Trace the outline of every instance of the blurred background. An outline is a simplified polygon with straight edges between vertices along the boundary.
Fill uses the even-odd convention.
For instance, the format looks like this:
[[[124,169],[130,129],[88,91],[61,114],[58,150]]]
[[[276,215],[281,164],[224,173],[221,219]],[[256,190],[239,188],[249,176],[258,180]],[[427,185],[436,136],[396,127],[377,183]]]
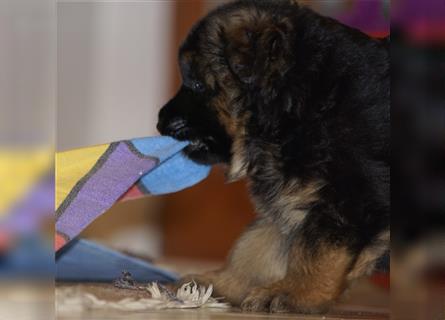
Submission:
[[[13,308],[11,302],[40,302],[44,298],[51,304],[54,257],[52,249],[52,206],[54,194],[53,150],[61,151],[124,139],[154,135],[158,109],[175,93],[180,84],[176,57],[178,47],[194,23],[207,12],[224,1],[186,0],[174,1],[38,0],[0,0],[0,303],[0,316],[11,319],[11,312],[23,311],[35,316],[38,309]],[[445,3],[437,0],[395,0],[391,2],[378,0],[343,0],[321,1],[299,1],[373,36],[382,37],[389,33],[391,19],[393,152],[392,215],[392,287],[395,293],[395,319],[443,319],[445,248],[445,139]],[[198,260],[213,266],[221,263],[235,240],[255,215],[243,181],[225,185],[222,168],[214,167],[208,179],[188,190],[162,197],[152,197],[118,204],[87,228],[82,236],[116,249],[173,266]],[[9,284],[17,279],[28,285],[29,273],[48,284],[14,292]],[[29,244],[38,245],[31,250],[36,255],[29,255]],[[28,252],[19,251],[24,242]]]
[[[52,250],[54,201],[54,180],[53,169],[56,114],[56,48],[54,39],[56,34],[56,12],[54,2],[46,0],[37,1],[29,0],[0,0],[0,198],[0,319],[49,319],[53,317],[54,293],[53,286],[54,264],[54,255]]]

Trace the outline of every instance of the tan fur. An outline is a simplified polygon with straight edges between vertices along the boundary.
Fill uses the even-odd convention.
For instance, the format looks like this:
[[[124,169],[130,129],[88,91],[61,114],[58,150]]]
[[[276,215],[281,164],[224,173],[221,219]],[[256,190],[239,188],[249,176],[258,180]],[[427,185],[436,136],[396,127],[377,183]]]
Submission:
[[[288,270],[285,278],[268,286],[257,288],[250,293],[242,303],[242,308],[246,310],[264,310],[268,308],[273,312],[288,311],[317,312],[325,311],[342,293],[346,285],[346,275],[354,258],[347,252],[346,248],[336,248],[329,245],[325,245],[315,254],[306,251],[304,247],[297,244],[292,250],[289,260]]]
[[[374,243],[363,250],[360,254],[355,262],[353,267],[347,277],[348,281],[352,281],[356,279],[365,275],[369,275],[374,269],[375,265],[377,261],[385,252],[389,247],[390,238],[390,234],[389,230],[381,233],[377,238]]]
[[[346,285],[345,278],[353,258],[348,252],[346,248],[341,247],[337,248],[329,244],[325,244],[315,256],[298,247],[292,258],[296,265],[291,272],[295,272],[295,276],[284,279],[290,281],[285,284],[292,289],[295,302],[298,306],[307,308],[323,306],[332,302],[341,294]]]
[[[267,224],[263,224],[249,229],[236,244],[229,259],[228,266],[221,274],[215,286],[219,288],[223,287],[225,292],[221,292],[224,296],[229,297],[231,301],[239,305],[250,290],[255,287],[270,284],[285,277],[287,266],[287,255],[284,249],[284,240],[279,231],[275,226]]]
[[[277,209],[280,210],[280,218],[285,221],[285,226],[281,229],[286,233],[302,222],[306,216],[308,207],[319,199],[318,191],[326,184],[324,182],[317,180],[312,181],[304,185],[299,185],[302,183],[297,180],[291,180],[283,189],[279,196],[278,200],[276,202]]]
[[[227,175],[228,181],[231,182],[241,179],[247,175],[247,164],[245,159],[244,148],[244,130],[235,136],[232,145],[232,156]]]
[[[221,270],[200,275],[187,276],[181,282],[193,280],[203,284],[213,284],[215,289],[215,296],[224,296],[226,300],[235,305],[239,305],[250,290],[258,286],[263,286],[272,283],[285,277],[287,266],[287,255],[284,244],[285,240],[278,229],[272,224],[266,221],[262,221],[249,228],[237,242],[232,251],[225,267]]]
[[[223,296],[229,302],[247,311],[270,311],[274,312],[293,311],[312,313],[325,311],[339,298],[349,282],[369,270],[369,264],[374,265],[378,253],[384,253],[381,248],[386,247],[385,243],[389,240],[389,232],[383,233],[379,238],[381,242],[364,250],[361,255],[357,258],[350,254],[346,247],[336,247],[329,243],[319,244],[316,251],[312,251],[313,246],[306,246],[297,239],[289,248],[288,239],[271,221],[265,219],[248,229],[235,245],[225,267],[221,270],[191,277],[199,283],[208,284],[213,283],[215,290],[215,296]],[[191,276],[180,282],[190,281]]]
[[[210,104],[217,112],[218,117],[221,123],[226,129],[228,134],[232,137],[237,133],[237,123],[232,115],[228,109],[235,107],[234,102],[236,95],[235,89],[228,88],[223,86],[222,91],[217,97],[212,100]]]
[[[285,241],[279,229],[274,225],[264,221],[258,226],[252,227],[242,236],[235,246],[229,260],[230,271],[239,274],[249,274],[252,285],[260,285],[281,279],[285,276],[287,265],[287,253],[285,249]]]

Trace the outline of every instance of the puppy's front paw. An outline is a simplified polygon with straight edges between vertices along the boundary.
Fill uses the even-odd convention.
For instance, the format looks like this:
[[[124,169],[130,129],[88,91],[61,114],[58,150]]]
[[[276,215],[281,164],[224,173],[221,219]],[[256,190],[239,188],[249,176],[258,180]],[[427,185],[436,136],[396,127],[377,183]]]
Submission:
[[[292,291],[285,288],[273,286],[269,288],[257,288],[251,291],[246,297],[241,304],[242,311],[255,312],[285,313],[294,312],[311,314],[315,313],[318,314],[327,312],[329,304],[329,301],[315,301],[303,293],[300,297]]]
[[[289,303],[288,297],[287,293],[272,289],[266,288],[256,288],[250,292],[241,304],[241,308],[243,311],[254,312],[270,312],[274,313],[281,312],[290,312],[292,309]]]
[[[270,303],[269,307],[269,311],[272,313],[284,313],[293,311],[295,308],[292,307],[292,304],[288,294],[282,293],[283,294],[278,294],[274,296]]]
[[[265,288],[256,288],[251,291],[246,297],[243,301],[240,306],[243,311],[252,312],[257,312],[266,311],[267,308],[269,303],[270,297],[268,290]]]

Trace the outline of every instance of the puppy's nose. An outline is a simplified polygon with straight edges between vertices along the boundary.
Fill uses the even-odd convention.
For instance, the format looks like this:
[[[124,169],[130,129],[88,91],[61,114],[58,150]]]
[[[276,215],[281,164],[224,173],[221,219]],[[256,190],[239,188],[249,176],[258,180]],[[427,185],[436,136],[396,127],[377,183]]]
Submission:
[[[158,122],[156,127],[158,131],[162,134],[166,134],[162,131],[164,131],[169,117],[168,118],[167,109],[165,105],[163,108],[161,108],[158,114]]]
[[[159,133],[164,134],[162,133],[163,129],[163,120],[160,118],[158,121],[157,125],[156,126],[157,129]]]
[[[187,129],[187,122],[185,119],[181,118],[173,118],[173,119],[167,122],[168,121],[161,120],[159,121],[157,126],[158,130],[161,134],[166,135],[172,136],[178,138],[182,136],[185,132]]]
[[[187,127],[187,122],[185,119],[181,118],[173,118],[167,125],[167,131],[174,132],[172,133],[179,132]]]

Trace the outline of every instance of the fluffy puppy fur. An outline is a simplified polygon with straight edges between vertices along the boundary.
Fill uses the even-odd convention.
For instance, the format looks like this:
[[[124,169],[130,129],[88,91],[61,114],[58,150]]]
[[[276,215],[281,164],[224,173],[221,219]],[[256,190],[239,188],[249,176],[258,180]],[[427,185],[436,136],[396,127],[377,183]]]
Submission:
[[[250,311],[266,311],[325,312],[354,279],[372,271],[378,258],[387,250],[389,239],[390,180],[389,107],[389,57],[387,40],[373,38],[289,1],[237,1],[216,9],[194,27],[180,49],[179,58],[183,84],[176,96],[160,110],[158,128],[162,134],[192,141],[185,153],[197,162],[210,164],[225,163],[230,180],[247,177],[258,217],[236,243],[223,269],[193,278],[199,281],[213,283],[218,296],[224,296],[233,304]]]

